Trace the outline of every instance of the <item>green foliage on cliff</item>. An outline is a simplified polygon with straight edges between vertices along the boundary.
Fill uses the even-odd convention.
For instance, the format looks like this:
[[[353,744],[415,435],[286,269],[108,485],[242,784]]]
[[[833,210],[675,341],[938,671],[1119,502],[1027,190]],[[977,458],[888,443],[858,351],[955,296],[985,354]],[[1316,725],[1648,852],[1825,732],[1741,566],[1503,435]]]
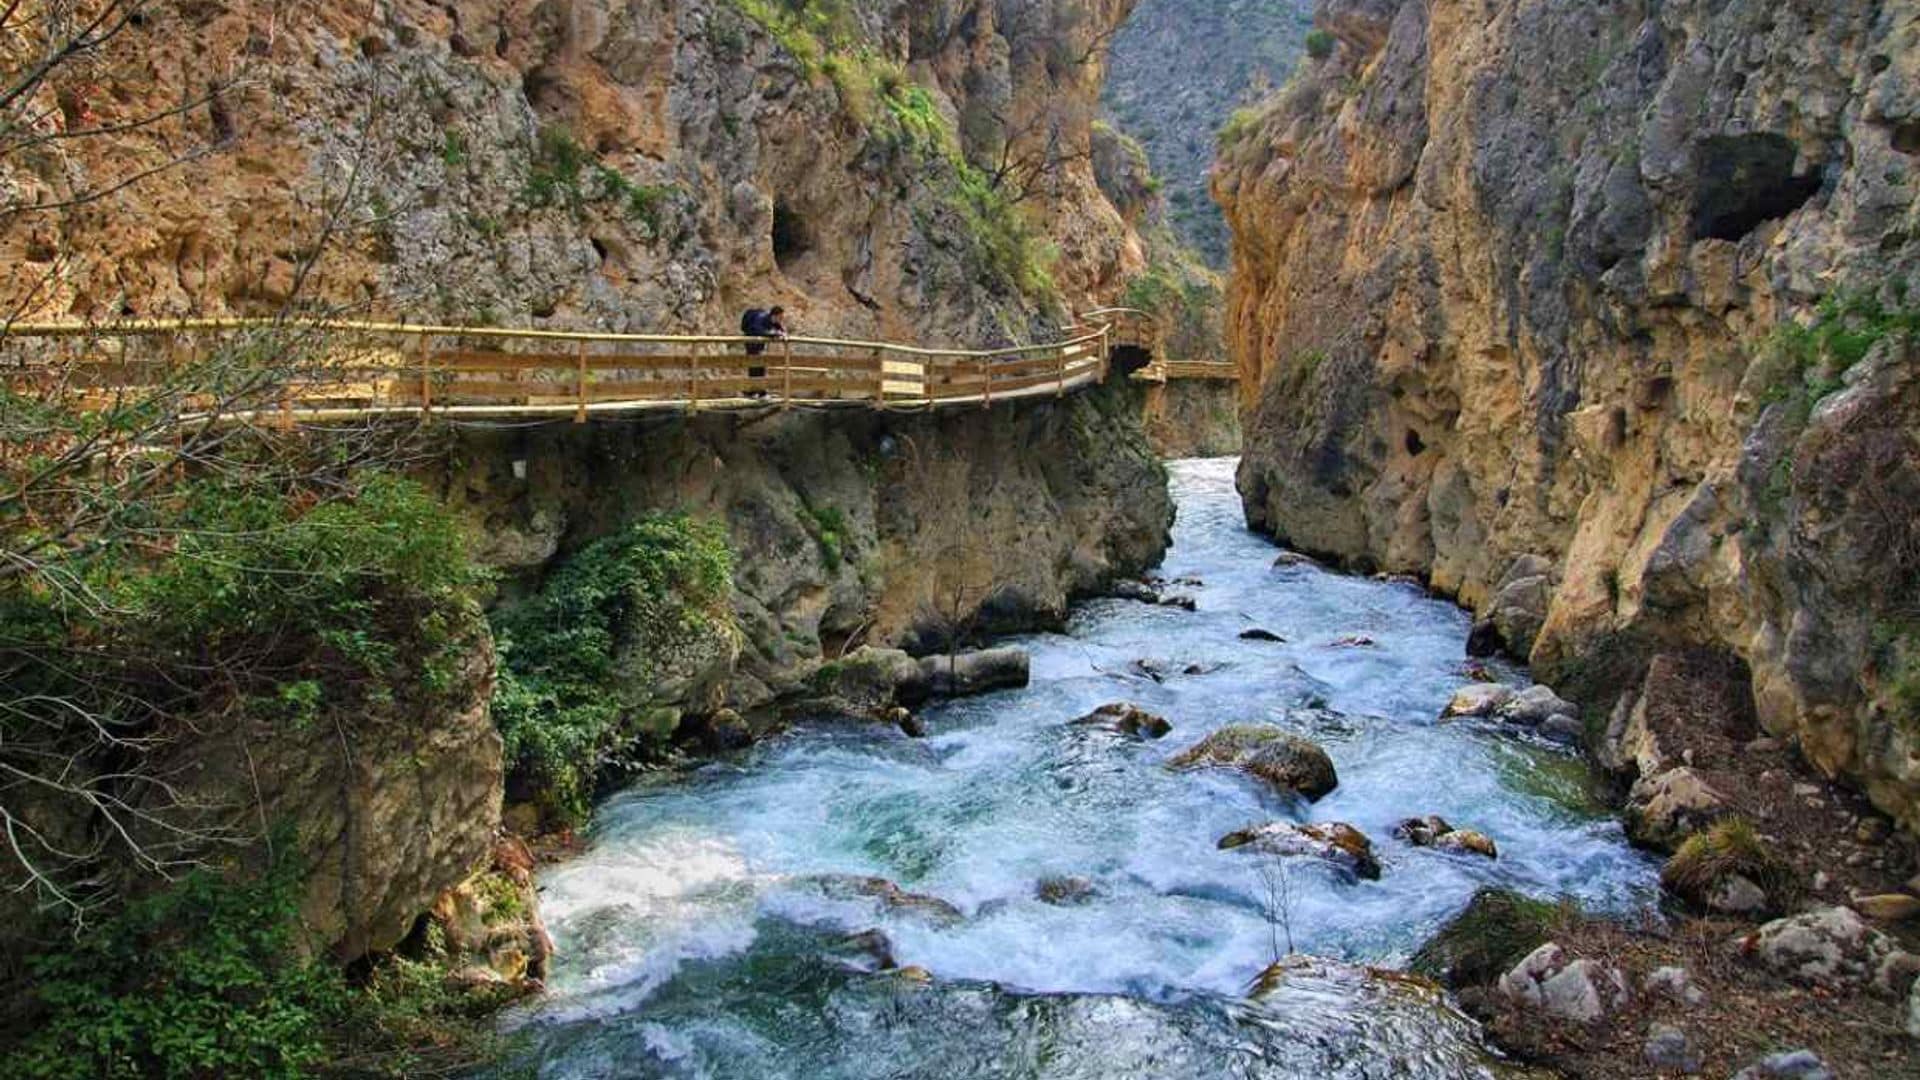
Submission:
[[[1323,29],[1315,29],[1308,34],[1305,40],[1305,48],[1308,56],[1317,61],[1329,58],[1333,53],[1337,43],[1335,37],[1329,32]]]
[[[531,170],[521,197],[532,208],[564,207],[578,212],[590,203],[611,203],[630,219],[645,224],[652,234],[660,233],[662,212],[679,190],[670,185],[638,184],[578,143],[572,134],[562,126],[543,127],[536,141]]]
[[[1123,296],[1123,305],[1151,312],[1159,322],[1168,357],[1176,360],[1209,361],[1220,358],[1225,351],[1220,320],[1224,300],[1216,278],[1188,260],[1184,249],[1173,248],[1179,258],[1158,257],[1145,274],[1130,282]],[[1170,236],[1154,246],[1164,250],[1172,244]]]
[[[251,1076],[299,1077],[327,1057],[326,1032],[346,1019],[352,1001],[338,972],[300,957],[294,933],[297,878],[286,863],[256,882],[240,882],[199,873],[153,898],[139,901],[74,942],[31,959],[28,1011],[38,1022],[0,1064],[0,1074],[30,1078]]]
[[[496,1055],[500,1045],[489,1018],[499,1001],[454,989],[443,956],[384,957],[355,979],[324,959],[303,955],[298,930],[300,886],[296,860],[283,856],[256,878],[199,871],[154,895],[127,904],[102,923],[28,960],[30,978],[24,999],[10,1004],[19,1029],[0,1039],[0,1075],[36,1080],[83,1080],[146,1077],[304,1077],[326,1068],[360,1075],[401,1077],[476,1065]]]
[[[563,821],[584,819],[599,777],[648,736],[671,733],[646,730],[655,717],[654,682],[677,652],[704,635],[730,627],[732,555],[722,526],[678,515],[647,517],[581,550],[556,572],[536,597],[497,613],[494,620],[501,662],[493,715],[506,744],[510,791]]]

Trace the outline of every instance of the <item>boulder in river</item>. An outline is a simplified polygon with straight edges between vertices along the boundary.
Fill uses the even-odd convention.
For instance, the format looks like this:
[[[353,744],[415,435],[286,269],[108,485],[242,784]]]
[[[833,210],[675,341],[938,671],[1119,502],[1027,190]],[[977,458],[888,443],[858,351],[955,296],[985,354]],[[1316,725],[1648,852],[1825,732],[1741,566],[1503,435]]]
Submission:
[[[957,654],[928,656],[919,660],[919,669],[930,693],[936,696],[962,696],[983,693],[993,690],[1026,687],[1030,678],[1030,656],[1025,650],[1009,647],[999,647]]]
[[[1114,582],[1107,590],[1110,597],[1157,605],[1161,599],[1160,593],[1150,586],[1140,581],[1122,579]]]
[[[1441,713],[1442,719],[1469,717],[1487,717],[1514,698],[1516,692],[1510,687],[1496,683],[1476,683],[1457,690]]]
[[[1554,717],[1578,718],[1578,707],[1559,697],[1551,688],[1536,684],[1517,693],[1494,710],[1494,714],[1499,720],[1535,729]]]
[[[1336,822],[1297,824],[1286,822],[1271,822],[1226,834],[1217,842],[1222,850],[1244,849],[1264,854],[1283,856],[1307,856],[1321,859],[1352,877],[1376,880],[1380,877],[1381,868],[1373,853],[1371,841],[1361,831],[1346,823]]]
[[[1093,727],[1134,738],[1147,739],[1159,739],[1172,731],[1172,725],[1165,719],[1128,703],[1112,703],[1102,706],[1090,713],[1070,722],[1075,726]]]
[[[834,899],[845,900],[866,898],[877,900],[886,910],[918,916],[937,926],[950,926],[961,922],[965,916],[953,904],[934,896],[907,892],[891,881],[878,877],[838,874],[821,874],[808,879],[822,894]]]
[[[1090,879],[1077,876],[1054,875],[1042,878],[1035,885],[1035,896],[1044,903],[1059,906],[1083,904],[1099,896],[1099,890]]]
[[[1317,744],[1274,727],[1262,725],[1233,725],[1217,730],[1170,760],[1169,767],[1179,770],[1204,767],[1234,768],[1263,780],[1281,792],[1316,801],[1335,789],[1339,780],[1330,758]]]
[[[1286,639],[1279,635],[1263,628],[1256,627],[1243,630],[1238,636],[1242,640],[1271,643],[1284,643]]]
[[[1418,847],[1429,847],[1442,850],[1475,854],[1490,858],[1498,858],[1497,847],[1492,839],[1475,830],[1457,828],[1435,814],[1421,818],[1405,819],[1394,828],[1394,835]]]

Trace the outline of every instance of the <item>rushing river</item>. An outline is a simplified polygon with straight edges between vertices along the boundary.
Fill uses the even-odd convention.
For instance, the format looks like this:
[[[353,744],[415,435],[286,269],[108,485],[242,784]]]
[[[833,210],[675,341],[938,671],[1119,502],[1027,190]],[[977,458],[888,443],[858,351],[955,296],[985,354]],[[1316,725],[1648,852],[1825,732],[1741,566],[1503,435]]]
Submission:
[[[1242,997],[1288,927],[1297,951],[1391,968],[1487,883],[1619,911],[1649,902],[1655,874],[1600,809],[1584,802],[1580,768],[1562,754],[1471,725],[1434,722],[1462,675],[1467,617],[1412,586],[1337,576],[1306,565],[1275,568],[1273,546],[1245,530],[1227,459],[1173,464],[1179,519],[1163,576],[1195,579],[1196,612],[1109,599],[1080,607],[1065,634],[1031,636],[1032,686],[930,708],[926,740],[850,725],[796,731],[672,781],[640,786],[600,806],[589,852],[543,876],[543,906],[560,951],[549,995],[522,1017],[543,1076],[882,1077],[1023,1076],[1459,1076],[1486,1064],[1472,1027],[1445,1005],[1388,985],[1329,974],[1297,979],[1256,1006]],[[1165,760],[1223,724],[1278,723],[1320,742],[1338,766],[1339,789],[1312,806],[1286,804],[1234,773],[1168,771]],[[1223,833],[1272,819],[1350,822],[1371,837],[1385,870],[1378,881],[1348,881],[1309,860],[1289,863],[1284,928],[1255,856],[1215,848]],[[1499,860],[1413,848],[1391,838],[1398,819],[1432,812],[1496,838]],[[1143,743],[1066,722],[1113,701],[1130,701],[1173,722],[1171,735]],[[879,877],[957,906],[961,919],[821,885],[821,874]],[[1043,903],[1035,883],[1052,876],[1086,878],[1095,892],[1077,904]],[[931,974],[871,973],[876,940],[846,937],[877,928],[898,964]],[[1281,634],[1284,644],[1239,639],[1251,626]],[[1334,644],[1360,634],[1373,646]]]

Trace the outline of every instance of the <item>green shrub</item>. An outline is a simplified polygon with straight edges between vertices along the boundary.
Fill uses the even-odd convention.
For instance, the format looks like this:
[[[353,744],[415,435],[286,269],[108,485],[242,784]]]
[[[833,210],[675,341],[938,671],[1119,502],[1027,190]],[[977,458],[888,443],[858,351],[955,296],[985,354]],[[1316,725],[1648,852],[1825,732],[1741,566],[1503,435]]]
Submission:
[[[729,630],[732,558],[723,527],[678,516],[651,516],[589,546],[570,558],[533,599],[495,614],[494,622],[501,663],[493,713],[504,740],[512,790],[562,820],[583,820],[601,774],[645,737],[645,727],[657,707],[650,683],[674,649],[718,627]]]
[[[297,911],[296,877],[285,864],[252,884],[201,872],[153,898],[138,901],[78,939],[31,959],[27,1006],[39,1020],[0,1063],[0,1074],[32,1078],[249,1076],[298,1077],[327,1058],[326,1032],[346,1019],[351,1003],[339,973],[301,958],[293,933]]]
[[[1315,29],[1308,34],[1305,40],[1306,53],[1315,61],[1324,61],[1333,54],[1337,43],[1335,37],[1329,32],[1323,29]]]
[[[1252,133],[1259,126],[1264,114],[1260,108],[1250,106],[1236,109],[1216,135],[1218,145],[1223,149],[1238,143]]]
[[[1661,884],[1669,891],[1695,904],[1704,904],[1715,888],[1732,875],[1739,875],[1759,886],[1776,908],[1793,895],[1795,884],[1791,866],[1762,840],[1752,824],[1743,818],[1730,817],[1688,837],[1662,869]]]
[[[592,159],[592,155],[576,141],[570,131],[557,125],[541,128],[536,141],[531,170],[523,194],[526,204],[535,208],[566,206],[577,209],[582,205],[581,177],[586,166]]]
[[[200,871],[154,895],[124,905],[100,923],[28,959],[24,1000],[16,1003],[30,1023],[0,1039],[0,1075],[24,1078],[305,1077],[327,1066],[361,1075],[399,1077],[480,1064],[503,1048],[489,1020],[500,999],[454,988],[445,956],[431,947],[423,958],[381,957],[356,981],[326,961],[304,955],[298,929],[300,890],[296,862],[283,856],[256,877]],[[283,831],[277,841],[283,853],[290,838]]]

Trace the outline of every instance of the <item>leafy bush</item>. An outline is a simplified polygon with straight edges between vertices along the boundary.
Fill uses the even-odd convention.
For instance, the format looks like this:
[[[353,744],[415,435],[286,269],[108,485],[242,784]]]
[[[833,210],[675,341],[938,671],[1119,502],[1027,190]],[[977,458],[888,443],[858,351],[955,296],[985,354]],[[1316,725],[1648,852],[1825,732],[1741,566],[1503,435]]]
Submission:
[[[1334,35],[1323,29],[1315,29],[1308,34],[1305,40],[1305,47],[1308,55],[1316,61],[1323,61],[1332,55],[1337,44]]]
[[[303,1077],[326,1065],[350,1064],[355,1075],[408,1076],[430,1062],[435,1073],[488,1060],[500,1049],[488,1018],[500,1001],[454,988],[444,956],[429,948],[423,958],[386,957],[355,982],[324,960],[303,956],[298,935],[299,876],[294,860],[282,857],[255,879],[199,871],[157,894],[126,905],[101,924],[28,960],[32,980],[19,1007],[27,1021],[16,1039],[0,1039],[0,1075],[24,1078]]]
[[[512,790],[566,821],[583,819],[601,773],[645,735],[644,726],[654,706],[651,683],[672,651],[718,626],[730,627],[732,557],[723,527],[677,515],[647,517],[573,555],[533,599],[497,613],[494,622],[501,662],[493,715],[504,740]]]
[[[351,1001],[339,973],[301,958],[295,943],[296,877],[285,863],[258,882],[234,882],[209,873],[196,874],[157,896],[131,904],[111,920],[72,943],[30,959],[29,1009],[38,1013],[38,1022],[0,1063],[5,1075],[36,1078],[249,1076],[298,1077],[326,1058],[327,1029],[345,1020]]]
[[[1236,144],[1252,133],[1262,120],[1263,112],[1259,107],[1249,106],[1236,109],[1217,134],[1217,142],[1220,147],[1225,148]]]

